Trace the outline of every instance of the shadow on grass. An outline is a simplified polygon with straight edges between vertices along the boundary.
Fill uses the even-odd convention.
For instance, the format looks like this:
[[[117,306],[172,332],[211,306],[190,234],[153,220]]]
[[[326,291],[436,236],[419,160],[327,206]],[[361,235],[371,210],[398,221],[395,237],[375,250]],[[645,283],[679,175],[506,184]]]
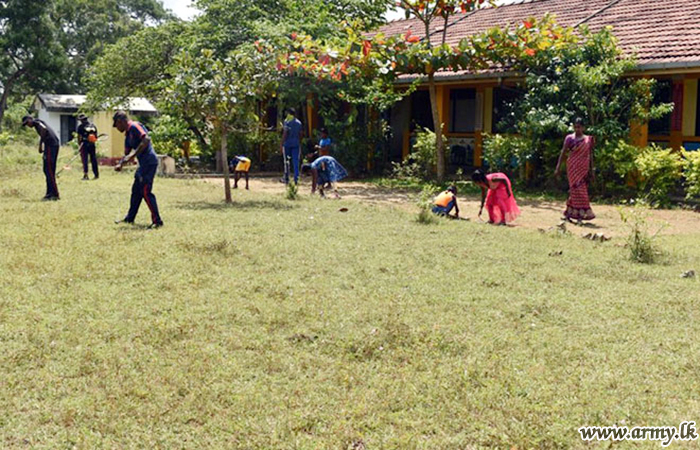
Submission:
[[[261,209],[288,210],[299,208],[299,205],[290,201],[280,200],[247,200],[243,201],[235,201],[229,204],[222,202],[179,202],[175,208],[186,210],[199,211],[207,210],[210,211],[243,210],[257,210]]]
[[[156,232],[159,230],[155,229],[153,230],[149,228],[149,225],[144,223],[145,224],[120,224],[114,225],[118,228],[118,232],[123,233],[135,233],[147,232],[151,231]]]

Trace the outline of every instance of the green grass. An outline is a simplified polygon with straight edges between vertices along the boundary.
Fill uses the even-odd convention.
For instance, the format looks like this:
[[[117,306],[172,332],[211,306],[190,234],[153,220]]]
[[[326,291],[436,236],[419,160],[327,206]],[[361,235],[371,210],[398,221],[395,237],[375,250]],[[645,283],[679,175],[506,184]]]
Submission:
[[[661,238],[667,256],[664,264],[642,265],[629,262],[624,247],[522,230],[447,220],[428,226],[416,223],[414,214],[386,207],[308,197],[307,188],[298,202],[258,192],[234,191],[234,206],[223,205],[221,188],[197,181],[157,179],[154,187],[166,227],[149,232],[145,204],[134,227],[111,223],[126,212],[132,176],[104,170],[99,182],[81,182],[79,171],[66,172],[59,181],[62,201],[42,204],[44,180],[40,172],[0,169],[0,411],[0,448],[160,448],[321,449],[366,449],[586,448],[576,432],[581,425],[673,425],[698,418],[700,407],[700,282],[679,278],[681,271],[700,268],[699,236]],[[660,443],[646,442],[633,448],[658,448]]]

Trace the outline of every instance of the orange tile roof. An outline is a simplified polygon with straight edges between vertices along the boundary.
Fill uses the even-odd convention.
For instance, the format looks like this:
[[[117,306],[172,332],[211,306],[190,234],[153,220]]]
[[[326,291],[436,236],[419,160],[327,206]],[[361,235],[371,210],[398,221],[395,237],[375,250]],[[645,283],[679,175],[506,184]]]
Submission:
[[[557,22],[563,26],[578,26],[585,22],[594,32],[606,26],[612,26],[621,47],[627,53],[636,55],[641,69],[672,67],[700,67],[700,0],[525,0],[518,3],[483,9],[470,13],[456,15],[448,24],[447,44],[455,44],[465,37],[484,31],[495,26],[509,26],[531,16],[540,17],[547,13],[554,15]],[[424,38],[425,32],[421,23],[415,19],[394,21],[380,28],[385,35],[405,34],[410,28],[412,34]],[[436,23],[431,30],[431,35],[442,30],[442,23]],[[461,73],[445,73],[440,75],[452,77]]]

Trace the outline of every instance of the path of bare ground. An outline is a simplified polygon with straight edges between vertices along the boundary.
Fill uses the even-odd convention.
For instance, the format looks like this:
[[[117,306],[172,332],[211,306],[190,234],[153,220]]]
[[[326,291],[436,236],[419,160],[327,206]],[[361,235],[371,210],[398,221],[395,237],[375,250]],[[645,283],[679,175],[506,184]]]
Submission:
[[[416,211],[415,193],[406,191],[379,187],[370,183],[355,181],[339,183],[339,190],[343,199],[391,206],[411,211]],[[522,212],[521,217],[515,222],[515,226],[533,229],[547,229],[559,223],[565,203],[561,201],[543,201],[519,198],[518,202]],[[675,210],[654,210],[650,212],[651,216],[652,232],[663,226],[662,234],[700,234],[700,213],[687,210],[673,209]],[[594,204],[593,208],[597,218],[592,222],[580,227],[569,225],[568,229],[573,232],[583,234],[592,233],[601,233],[611,237],[620,236],[626,232],[617,206]],[[251,178],[250,183],[251,190],[280,194],[284,193],[284,185],[275,178]],[[474,196],[468,197],[459,196],[459,203],[462,216],[478,221],[479,198]],[[310,183],[304,179],[300,186],[300,194],[310,195]],[[224,186],[223,180],[219,178],[211,178],[204,181]],[[486,211],[483,218],[487,218]]]

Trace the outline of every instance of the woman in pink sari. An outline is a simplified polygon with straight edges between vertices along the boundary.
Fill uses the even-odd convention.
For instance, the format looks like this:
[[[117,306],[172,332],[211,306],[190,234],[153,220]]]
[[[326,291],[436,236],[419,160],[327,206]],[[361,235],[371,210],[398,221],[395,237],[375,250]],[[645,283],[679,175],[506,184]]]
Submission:
[[[589,183],[594,180],[593,163],[593,152],[595,144],[595,138],[584,134],[584,126],[582,118],[577,118],[574,123],[575,133],[566,137],[555,172],[555,176],[559,176],[561,165],[566,159],[569,187],[569,197],[567,201],[567,207],[563,218],[571,222],[575,220],[580,224],[584,221],[594,219],[595,215],[591,208],[588,192]]]
[[[479,213],[480,218],[485,205],[489,215],[489,223],[500,225],[505,225],[512,222],[521,214],[514,196],[509,178],[504,173],[495,173],[487,175],[477,169],[472,175],[472,179],[477,185],[481,187],[482,193],[481,205]]]

